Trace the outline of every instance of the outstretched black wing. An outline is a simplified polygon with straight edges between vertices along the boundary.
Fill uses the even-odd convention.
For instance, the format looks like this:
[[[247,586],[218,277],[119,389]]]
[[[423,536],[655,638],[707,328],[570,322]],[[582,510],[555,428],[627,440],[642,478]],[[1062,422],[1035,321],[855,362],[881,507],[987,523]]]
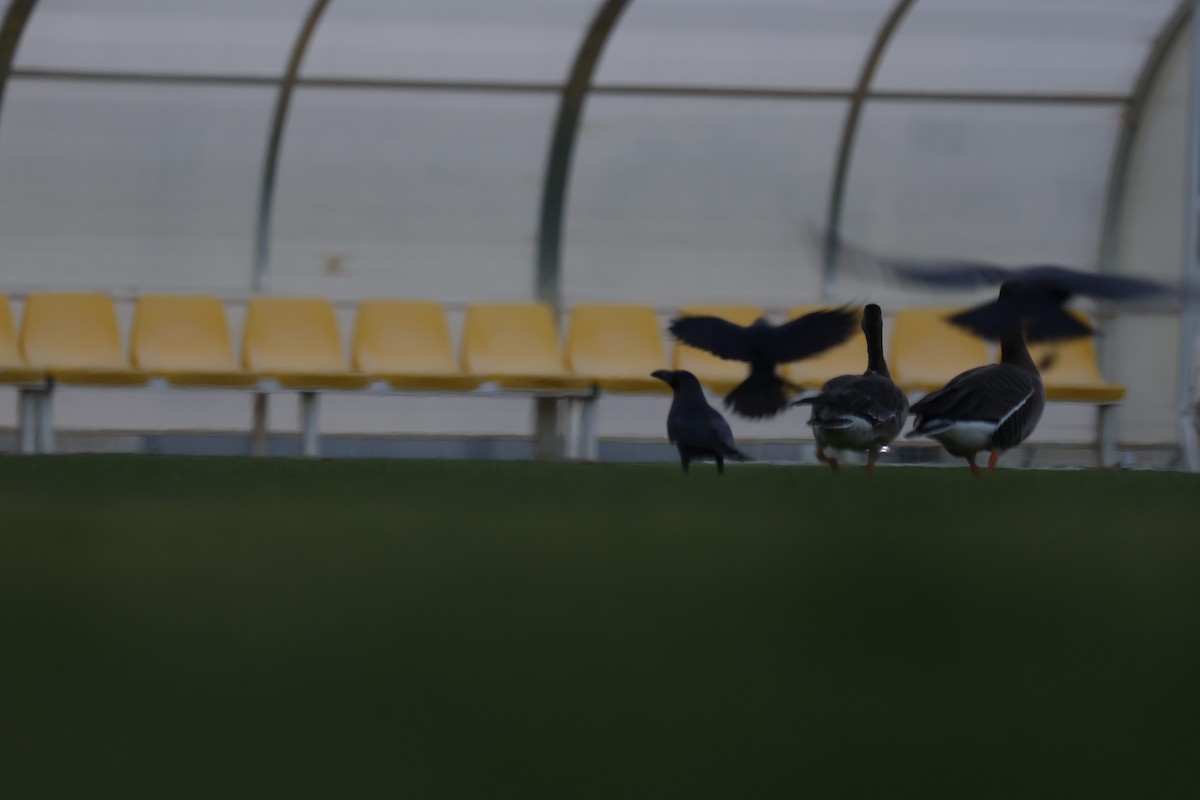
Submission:
[[[1038,342],[1076,338],[1093,335],[1094,331],[1091,326],[1056,303],[1048,301],[1025,304],[1012,303],[1003,299],[998,299],[950,316],[948,321],[967,330],[977,336],[991,340],[999,340],[1006,331],[1021,325],[1027,342]]]
[[[1016,278],[1032,289],[1109,301],[1168,300],[1181,294],[1177,288],[1157,281],[1124,275],[1101,274],[1059,265],[1043,264],[1009,267],[977,261],[950,259],[942,260],[883,256],[840,241],[838,263],[848,270],[865,277],[881,278],[892,283],[936,290],[963,291],[984,287],[998,286],[1007,280]]]
[[[885,281],[889,283],[955,291],[964,291],[981,287],[996,286],[1019,273],[1019,269],[968,260],[941,260],[884,256],[848,243],[838,238],[837,266],[861,277]]]
[[[1021,269],[970,261],[932,261],[889,259],[879,259],[879,270],[894,283],[951,291],[964,291],[981,287],[997,286],[1007,280],[1020,274]]]
[[[856,333],[859,317],[859,310],[849,308],[837,308],[814,311],[777,327],[770,332],[770,340],[765,355],[776,363],[786,363],[811,357],[843,342]]]
[[[1031,267],[1020,274],[1022,283],[1045,286],[1074,295],[1109,301],[1131,301],[1168,299],[1178,294],[1175,288],[1153,280],[1122,275],[1099,274],[1058,266]]]
[[[682,316],[673,320],[669,327],[670,332],[680,341],[691,346],[707,351],[723,359],[742,361],[750,361],[754,357],[747,328],[714,316]]]

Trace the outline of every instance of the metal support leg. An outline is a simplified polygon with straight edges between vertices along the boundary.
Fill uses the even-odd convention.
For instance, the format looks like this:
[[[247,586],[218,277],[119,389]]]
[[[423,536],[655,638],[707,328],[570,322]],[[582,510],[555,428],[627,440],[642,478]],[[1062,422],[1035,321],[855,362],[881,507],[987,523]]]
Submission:
[[[586,461],[593,462],[598,461],[598,439],[596,427],[596,421],[598,401],[598,392],[593,392],[590,396],[578,401],[581,411],[581,416],[579,432],[580,439],[579,450],[579,457]]]
[[[53,390],[51,386],[38,392],[39,397],[36,403],[36,414],[37,440],[36,447],[39,452],[49,454],[55,452],[55,442],[53,416]]]
[[[257,392],[253,398],[252,449],[252,456],[265,457],[268,452],[267,444],[268,440],[268,399],[269,395],[263,392]]]
[[[31,389],[20,389],[18,397],[18,421],[20,453],[25,454],[31,454],[36,452],[36,442],[38,412],[39,390]]]
[[[1115,438],[1115,405],[1107,404],[1098,406],[1097,413],[1097,468],[1105,468],[1115,466],[1118,461]]]
[[[1185,205],[1186,209],[1183,272],[1187,296],[1195,297],[1200,288],[1200,23],[1193,11],[1190,53],[1190,81],[1188,101],[1187,163]],[[1186,302],[1181,315],[1176,405],[1178,433],[1182,458],[1186,469],[1193,472],[1200,472],[1200,442],[1194,417],[1197,341],[1200,328],[1199,310],[1196,302]]]
[[[552,398],[540,397],[535,400],[535,457],[539,460],[552,460],[558,457],[558,446],[559,402],[558,398]]]
[[[304,457],[319,457],[320,453],[318,419],[319,397],[318,393],[313,391],[300,392],[299,399],[300,426],[301,432],[301,452]]]
[[[580,411],[579,404],[576,398],[568,397],[563,400],[565,409],[564,456],[567,460],[575,460],[580,458],[580,447],[577,434],[580,429],[579,418]]]

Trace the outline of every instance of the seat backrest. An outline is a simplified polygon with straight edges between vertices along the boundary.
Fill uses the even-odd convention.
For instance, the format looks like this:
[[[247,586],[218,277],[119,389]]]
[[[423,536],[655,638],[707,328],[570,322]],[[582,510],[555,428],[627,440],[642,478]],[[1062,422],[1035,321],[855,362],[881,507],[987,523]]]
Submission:
[[[128,368],[114,305],[110,297],[100,293],[33,293],[26,298],[20,334],[20,348],[27,364],[40,368],[84,368],[119,369]]]
[[[7,296],[0,293],[0,366],[14,366],[22,364],[22,360],[18,347],[16,333],[10,306]]]
[[[1107,383],[1100,370],[1094,337],[1089,336],[1069,340],[1029,345],[1030,355],[1041,370],[1044,383],[1050,386],[1057,383],[1066,384],[1102,384]],[[1074,316],[1084,322],[1090,324],[1087,315],[1077,311],[1071,311]]]
[[[332,304],[327,300],[318,298],[257,297],[248,305],[243,342],[243,366],[253,371],[341,372],[348,370],[348,363],[342,348],[336,318]]]
[[[654,371],[666,367],[662,335],[657,314],[652,307],[636,305],[596,305],[578,305],[571,311],[566,346],[566,361],[568,369],[579,375],[603,377],[629,377],[646,378]]]
[[[953,308],[910,308],[901,310],[895,315],[890,353],[888,357],[889,367],[897,384],[906,389],[920,389],[926,391],[938,388],[960,373],[988,363],[988,345],[982,340],[949,323],[946,318],[960,309]]]
[[[844,342],[811,358],[791,363],[785,367],[784,374],[787,379],[797,385],[813,388],[818,388],[831,378],[843,375],[852,375],[865,373],[867,366],[867,349],[865,337],[857,330],[851,337]],[[788,319],[793,320],[826,307],[820,306],[798,306],[790,310]]]
[[[465,371],[478,375],[556,374],[565,372],[555,321],[550,307],[540,303],[515,303],[511,304],[478,304],[468,307],[463,332],[462,363]]]
[[[746,377],[748,368],[746,363],[722,359],[705,351],[675,341],[672,362],[675,370],[689,370],[702,381],[710,380],[741,381]],[[750,325],[764,314],[757,306],[733,305],[701,305],[680,308],[680,316],[715,316],[740,325]]]
[[[224,306],[218,297],[198,295],[142,295],[137,301],[131,338],[131,358],[135,366],[145,369],[206,370],[233,370],[237,368]]]
[[[351,354],[352,365],[356,370],[372,373],[455,373],[459,371],[454,354],[450,331],[444,310],[439,303],[431,301],[383,300],[365,300],[358,305]]]

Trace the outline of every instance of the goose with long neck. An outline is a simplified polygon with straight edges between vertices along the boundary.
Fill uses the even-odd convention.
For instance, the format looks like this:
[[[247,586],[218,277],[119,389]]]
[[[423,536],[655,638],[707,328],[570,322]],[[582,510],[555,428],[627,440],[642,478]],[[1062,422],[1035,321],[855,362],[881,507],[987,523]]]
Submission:
[[[862,330],[867,343],[868,359],[866,371],[860,375],[843,375],[826,382],[818,395],[796,402],[813,406],[809,424],[813,428],[818,460],[829,465],[836,472],[840,470],[838,460],[827,453],[826,449],[864,451],[868,452],[867,471],[872,474],[881,450],[899,434],[907,418],[909,405],[906,395],[892,381],[883,352],[883,332],[882,313],[879,305],[869,304],[863,309]]]
[[[926,436],[937,440],[951,454],[966,458],[973,474],[980,474],[975,455],[989,450],[988,471],[992,472],[1002,452],[1021,444],[1034,430],[1045,408],[1045,392],[1039,371],[1027,348],[1024,334],[1026,293],[1018,281],[1007,281],[1002,285],[997,305],[999,309],[1001,357],[999,363],[975,368],[955,377],[942,388],[924,397],[911,407],[915,422],[908,436]]]

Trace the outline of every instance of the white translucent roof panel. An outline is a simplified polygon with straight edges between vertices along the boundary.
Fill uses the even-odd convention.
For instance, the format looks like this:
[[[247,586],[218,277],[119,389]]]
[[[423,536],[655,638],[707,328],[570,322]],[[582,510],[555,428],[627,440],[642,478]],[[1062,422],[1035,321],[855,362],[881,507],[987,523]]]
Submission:
[[[475,0],[334,0],[328,7],[302,67],[304,76],[409,80],[562,82],[566,77],[575,52],[597,7],[598,0],[509,0],[486,2]]]
[[[290,51],[312,0],[78,0],[40,0],[36,5],[14,59],[16,68],[41,69],[150,72],[176,74],[240,74],[278,77],[285,71]]]
[[[1118,107],[898,102],[874,101],[866,104],[846,190],[842,232],[847,240],[886,252],[919,256],[961,257],[1015,264],[1052,262],[1093,269],[1096,264],[1108,168],[1119,125]]]
[[[614,84],[827,89],[845,90],[854,87],[866,51],[895,0],[634,0],[625,12],[605,50],[596,77],[597,85]]]
[[[546,151],[557,99],[553,94],[492,94],[298,88],[282,152],[277,189],[270,286],[275,291],[299,291],[351,297],[376,294],[449,300],[526,299],[533,293],[536,226]]]
[[[268,88],[82,84],[13,78],[7,88],[0,145],[0,272],[8,285],[54,287],[96,286],[106,289],[153,289],[248,288],[253,258],[253,233],[260,169],[274,92]]]
[[[847,105],[842,101],[787,102],[759,100],[594,96],[589,100],[570,187],[564,258],[564,290],[569,301],[637,301],[669,306],[700,302],[748,302],[780,307],[818,298],[819,273],[813,252],[805,243],[806,230],[823,222],[834,153]]]
[[[943,0],[919,0],[909,11],[894,36],[874,80],[874,88],[882,90],[1041,93],[1130,93],[1153,39],[1172,12],[1178,0]]]

